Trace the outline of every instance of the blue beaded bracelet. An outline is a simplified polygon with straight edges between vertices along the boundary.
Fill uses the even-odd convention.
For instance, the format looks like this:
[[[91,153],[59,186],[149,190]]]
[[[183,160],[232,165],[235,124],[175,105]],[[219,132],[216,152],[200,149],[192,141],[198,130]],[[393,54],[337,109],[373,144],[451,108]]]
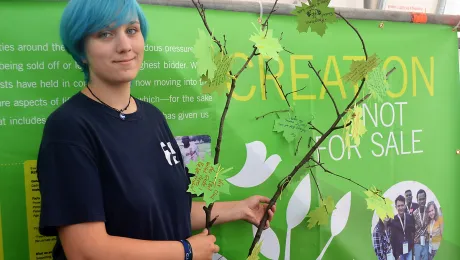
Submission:
[[[183,244],[185,253],[185,260],[192,260],[193,258],[193,253],[191,245],[187,240],[181,240],[179,241]]]

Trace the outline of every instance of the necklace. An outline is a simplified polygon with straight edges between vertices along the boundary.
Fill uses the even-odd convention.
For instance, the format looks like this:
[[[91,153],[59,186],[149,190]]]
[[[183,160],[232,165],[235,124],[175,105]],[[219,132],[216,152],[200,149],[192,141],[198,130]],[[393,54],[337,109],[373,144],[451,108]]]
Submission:
[[[121,120],[125,120],[126,117],[124,113],[123,112],[129,107],[132,95],[130,95],[129,101],[127,105],[124,109],[117,109],[110,106],[105,103],[96,96],[91,90],[88,85],[86,86],[90,92],[99,102],[108,107],[118,112],[119,112],[119,116]]]

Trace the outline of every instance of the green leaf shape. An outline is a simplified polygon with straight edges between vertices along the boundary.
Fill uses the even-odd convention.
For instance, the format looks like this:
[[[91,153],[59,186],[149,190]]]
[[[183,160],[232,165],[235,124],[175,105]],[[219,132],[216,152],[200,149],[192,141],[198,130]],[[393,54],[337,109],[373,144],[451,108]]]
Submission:
[[[369,91],[372,97],[377,100],[380,104],[387,95],[387,91],[389,90],[389,85],[386,78],[386,71],[380,66],[371,71],[369,73],[365,83],[365,86]]]
[[[195,175],[191,179],[191,183],[189,184],[187,192],[199,196],[204,193],[203,199],[206,203],[206,206],[208,206],[212,203],[219,200],[220,196],[220,193],[230,194],[229,189],[229,184],[226,179],[230,176],[225,175],[233,168],[224,169],[220,164],[214,164],[213,159],[207,154],[204,159],[200,160],[196,162],[193,161],[188,164],[189,172]]]
[[[332,212],[335,208],[335,203],[332,197],[328,196],[326,199],[321,201],[319,206],[308,214],[307,217],[309,217],[308,223],[308,228],[310,229],[316,226],[316,225],[320,226],[321,225],[327,225],[329,222],[329,217],[332,213]]]
[[[387,217],[392,219],[394,218],[392,202],[393,201],[386,197],[383,199],[380,197],[382,192],[378,190],[374,187],[372,187],[368,190],[363,192],[367,195],[366,201],[367,203],[368,209],[373,210],[375,210],[377,215],[378,215],[381,220],[385,220]]]
[[[380,60],[375,53],[371,56],[367,58],[369,59],[365,60],[353,60],[350,66],[350,71],[346,74],[344,75],[342,79],[347,82],[349,82],[353,85],[354,85],[360,80],[366,77],[369,72],[370,72],[379,65],[380,61]]]
[[[349,152],[351,147],[350,133],[355,145],[358,146],[360,145],[360,140],[362,135],[364,135],[367,131],[366,127],[362,118],[363,116],[363,110],[361,106],[354,106],[354,108],[348,112],[346,122],[345,120],[345,125],[346,125],[351,122],[351,125],[345,127],[344,129],[345,135],[344,140],[345,138],[345,147],[349,149]]]
[[[311,31],[316,33],[322,37],[325,33],[327,28],[327,23],[334,23],[338,20],[335,14],[335,9],[329,6],[331,0],[312,0],[310,5],[308,5],[303,2],[302,1],[301,6],[296,6],[295,9],[291,13],[297,16],[297,29],[300,33],[304,32],[307,33],[309,28],[311,28]]]
[[[249,40],[255,43],[255,45],[258,49],[261,55],[271,58],[276,61],[279,61],[279,54],[283,49],[283,48],[280,43],[278,38],[274,38],[273,35],[273,30],[267,27],[263,30],[255,28],[258,30],[251,36]]]
[[[278,132],[278,133],[283,132],[283,136],[286,140],[287,142],[291,142],[299,136],[300,134],[305,133],[309,130],[308,123],[308,122],[304,120],[299,118],[295,113],[296,112],[290,112],[286,115],[280,116],[280,118],[275,120],[273,131]]]
[[[233,55],[226,55],[222,52],[218,52],[214,57],[213,61],[216,66],[217,70],[216,70],[214,78],[211,78],[206,75],[202,75],[202,79],[205,83],[202,87],[202,94],[210,94],[216,91],[220,95],[227,92],[228,88],[227,89],[227,84],[231,78],[229,72],[233,63]]]
[[[213,61],[214,57],[214,50],[213,41],[210,35],[201,29],[198,29],[198,37],[195,42],[193,50],[194,55],[197,60],[197,67],[196,65],[198,76],[206,75],[210,78],[214,78],[214,74],[217,68]]]

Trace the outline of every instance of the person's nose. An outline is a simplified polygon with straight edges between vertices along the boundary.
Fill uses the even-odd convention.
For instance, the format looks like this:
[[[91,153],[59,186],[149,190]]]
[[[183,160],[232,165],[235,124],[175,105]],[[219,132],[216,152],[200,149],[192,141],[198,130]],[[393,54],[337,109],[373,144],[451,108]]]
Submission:
[[[119,34],[117,42],[117,52],[121,53],[128,52],[132,50],[131,42],[129,38],[126,34],[122,33],[124,34]]]

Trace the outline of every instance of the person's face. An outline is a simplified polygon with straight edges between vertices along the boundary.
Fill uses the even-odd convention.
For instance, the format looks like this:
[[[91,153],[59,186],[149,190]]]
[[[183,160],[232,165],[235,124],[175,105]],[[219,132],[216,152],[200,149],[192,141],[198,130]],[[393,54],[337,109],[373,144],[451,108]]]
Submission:
[[[405,206],[404,202],[403,202],[399,200],[396,203],[396,208],[398,212],[398,214],[402,216],[404,214],[405,210]]]
[[[424,209],[426,202],[426,195],[423,193],[419,194],[418,193],[417,199],[418,203],[422,209],[423,207]]]
[[[184,145],[187,146],[189,145],[190,140],[187,138],[185,138],[182,140]]]
[[[412,201],[412,192],[409,191],[405,193],[406,199],[406,204],[409,205]]]
[[[121,26],[117,28],[110,28],[100,31],[89,36],[86,41],[86,62],[89,64],[90,76],[92,78],[96,77],[101,80],[113,83],[122,83],[129,82],[135,78],[142,64],[144,53],[144,38],[140,29],[140,24],[136,21]]]
[[[433,205],[430,205],[428,209],[428,215],[430,219],[434,219],[435,215],[435,209]]]
[[[390,220],[390,219],[387,215],[384,220],[383,221],[383,222],[385,226],[388,225],[388,224]]]

